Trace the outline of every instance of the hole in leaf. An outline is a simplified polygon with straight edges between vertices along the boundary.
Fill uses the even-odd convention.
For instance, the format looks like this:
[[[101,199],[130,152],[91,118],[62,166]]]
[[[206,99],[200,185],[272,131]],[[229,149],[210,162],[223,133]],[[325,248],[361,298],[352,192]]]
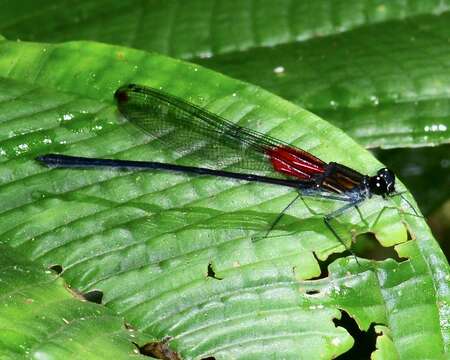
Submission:
[[[411,231],[410,227],[406,224],[407,234],[407,240],[415,240],[415,237]]]
[[[215,271],[214,271],[212,263],[211,262],[208,264],[207,271],[207,277],[209,277],[213,278],[217,280],[221,280],[224,279],[217,276],[216,275]]]
[[[306,293],[308,295],[315,295],[320,293],[320,291],[318,290],[307,290]]]
[[[85,300],[94,303],[101,304],[102,302],[103,296],[103,292],[99,290],[93,290],[82,294]]]
[[[212,356],[208,356],[210,357],[203,358],[200,360],[216,360],[216,358]]]
[[[334,325],[345,328],[348,332],[354,339],[354,345],[350,350],[343,354],[337,357],[336,359],[341,360],[366,359],[370,359],[371,353],[376,350],[376,343],[377,335],[374,328],[375,324],[373,322],[369,327],[368,331],[364,331],[360,330],[355,320],[345,311],[341,310],[341,319],[333,319]]]
[[[388,259],[393,259],[399,262],[406,260],[399,257],[393,246],[387,247],[382,246],[376,238],[372,233],[367,233],[358,235],[356,244],[355,244],[353,249],[355,253],[358,257],[365,258],[371,260],[381,261]]]
[[[312,280],[316,280],[326,278],[329,276],[328,269],[329,264],[330,264],[334,261],[339,258],[343,258],[351,255],[350,251],[346,251],[342,253],[334,253],[329,256],[326,260],[320,260],[314,252],[313,253],[314,256],[319,265],[321,272],[319,276],[309,279]]]
[[[159,342],[151,342],[144,344],[142,347],[135,343],[133,343],[139,350],[140,354],[158,359],[167,360],[182,360],[178,353],[170,349],[168,345],[168,341],[170,340],[170,337],[168,337]]]
[[[60,274],[63,272],[63,268],[62,265],[58,264],[55,264],[48,267],[48,268],[53,271],[57,274],[59,275]]]

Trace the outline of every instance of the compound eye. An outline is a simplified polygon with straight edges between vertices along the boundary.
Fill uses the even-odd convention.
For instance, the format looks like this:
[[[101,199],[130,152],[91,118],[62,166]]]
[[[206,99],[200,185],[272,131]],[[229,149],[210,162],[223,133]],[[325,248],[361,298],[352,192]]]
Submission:
[[[383,180],[382,176],[377,176],[376,179],[376,184],[377,188],[381,189],[382,190],[386,188],[386,183],[384,179]]]
[[[374,194],[381,195],[385,194],[387,191],[387,185],[386,181],[383,176],[379,175],[370,178],[370,189]]]
[[[387,169],[387,168],[384,168],[380,169],[377,173],[378,176],[382,177],[386,177],[390,175],[390,170]]]

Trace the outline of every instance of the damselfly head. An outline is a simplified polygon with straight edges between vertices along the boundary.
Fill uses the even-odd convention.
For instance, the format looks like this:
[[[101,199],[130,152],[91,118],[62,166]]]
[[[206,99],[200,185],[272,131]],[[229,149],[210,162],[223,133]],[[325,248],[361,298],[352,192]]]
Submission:
[[[370,177],[369,182],[369,188],[372,193],[378,195],[382,195],[382,196],[391,194],[391,193],[395,192],[395,177],[394,172],[386,168],[381,168],[377,173],[377,175]]]

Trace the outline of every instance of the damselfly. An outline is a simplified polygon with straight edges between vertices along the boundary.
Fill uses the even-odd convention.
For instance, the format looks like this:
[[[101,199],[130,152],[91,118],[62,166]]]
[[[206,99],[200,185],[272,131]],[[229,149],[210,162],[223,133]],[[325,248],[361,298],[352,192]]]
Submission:
[[[205,167],[199,167],[168,163],[79,157],[60,154],[47,154],[36,158],[49,167],[79,168],[96,167],[106,167],[133,170],[163,170],[194,174],[216,176],[251,182],[258,182],[293,188],[299,192],[296,198],[290,202],[273,223],[269,231],[274,228],[285,211],[302,195],[337,200],[345,203],[342,207],[324,216],[324,223],[337,239],[347,248],[339,235],[332,225],[331,220],[374,195],[385,197],[395,194],[395,175],[390,169],[382,168],[373,176],[366,175],[337,162],[327,163],[306,151],[269,136],[233,123],[200,107],[156,89],[139,85],[131,84],[119,88],[115,93],[118,108],[125,118],[140,129],[163,142],[169,149],[197,158]]]

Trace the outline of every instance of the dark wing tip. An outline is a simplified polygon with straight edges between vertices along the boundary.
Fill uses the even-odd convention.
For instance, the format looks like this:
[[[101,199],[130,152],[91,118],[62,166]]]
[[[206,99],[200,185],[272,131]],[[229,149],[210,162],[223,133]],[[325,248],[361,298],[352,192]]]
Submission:
[[[129,97],[128,92],[131,90],[135,89],[137,86],[136,84],[127,84],[120,87],[115,91],[114,96],[114,97],[118,103],[123,103],[128,101]]]

